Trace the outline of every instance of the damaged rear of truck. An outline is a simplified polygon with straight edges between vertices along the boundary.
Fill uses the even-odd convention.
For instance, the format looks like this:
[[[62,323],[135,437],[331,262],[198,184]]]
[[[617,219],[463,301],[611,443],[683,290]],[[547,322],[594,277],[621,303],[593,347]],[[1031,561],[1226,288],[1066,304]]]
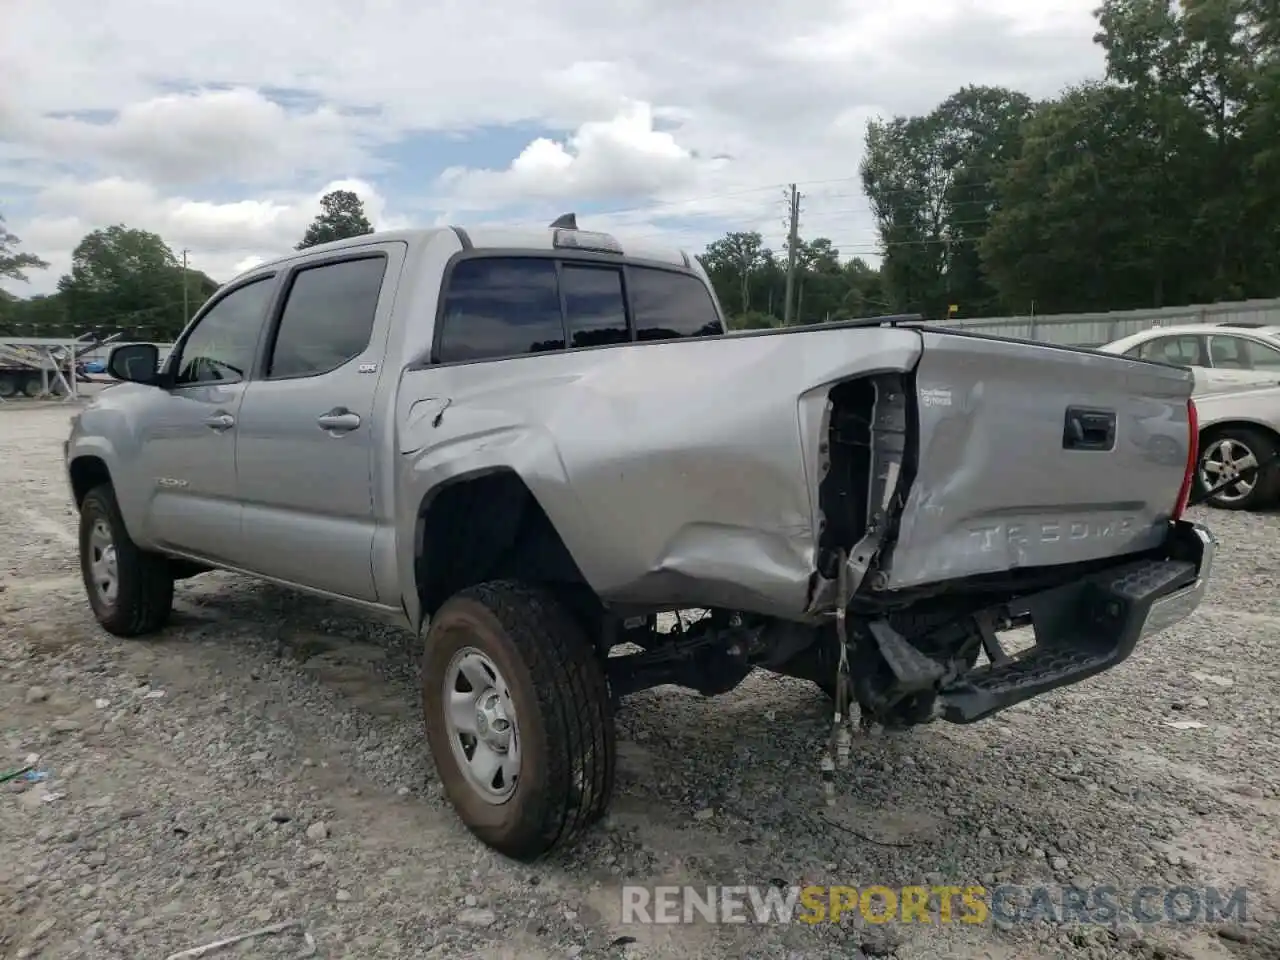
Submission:
[[[501,581],[533,619],[584,637],[601,680],[557,688],[590,729],[556,726],[575,787],[567,791],[585,824],[604,809],[612,779],[612,715],[620,697],[671,683],[711,695],[728,692],[758,667],[812,681],[835,700],[836,727],[845,732],[854,713],[863,725],[909,726],[939,719],[965,724],[1120,664],[1140,640],[1188,616],[1203,598],[1215,548],[1209,531],[1183,519],[1195,463],[1196,429],[1191,377],[1177,368],[1086,351],[964,334],[908,322],[873,320],[545,353],[507,363],[433,357],[408,371],[401,384],[401,450],[408,458],[405,503],[420,502],[415,573],[427,629],[427,666],[451,683],[449,661],[467,634],[450,599],[474,584]],[[471,803],[462,773],[444,779],[464,819],[486,842],[514,855],[542,852],[551,843],[509,833],[511,821]],[[424,679],[427,725],[437,763],[449,768],[447,698]],[[1030,626],[1035,644],[1010,656],[999,635]],[[458,516],[467,516],[468,547],[457,538]],[[573,658],[575,672],[595,676],[595,666]],[[707,284],[699,267],[686,263],[684,274]],[[500,604],[491,593],[481,604],[492,615]],[[537,600],[522,591],[530,579],[538,582]],[[436,322],[450,324],[447,304]]]
[[[81,518],[81,560],[89,602],[103,627],[125,637],[161,630],[172,606],[173,581],[213,568],[230,569],[378,613],[423,633],[422,704],[427,738],[442,785],[466,826],[497,851],[531,860],[562,844],[605,812],[615,776],[614,712],[624,696],[668,683],[719,695],[761,668],[811,681],[834,699],[833,746],[848,748],[854,715],[863,725],[910,726],[939,719],[965,724],[1120,664],[1142,639],[1188,616],[1203,598],[1215,551],[1211,534],[1183,518],[1195,467],[1196,416],[1189,371],[1136,359],[965,334],[891,318],[731,334],[698,259],[578,231],[571,219],[540,231],[437,229],[377,233],[302,250],[237,277],[199,311],[159,374],[154,345],[114,350],[108,369],[130,383],[101,394],[75,419],[66,450],[68,478]],[[1030,627],[1036,643],[1010,655],[1001,638]]]

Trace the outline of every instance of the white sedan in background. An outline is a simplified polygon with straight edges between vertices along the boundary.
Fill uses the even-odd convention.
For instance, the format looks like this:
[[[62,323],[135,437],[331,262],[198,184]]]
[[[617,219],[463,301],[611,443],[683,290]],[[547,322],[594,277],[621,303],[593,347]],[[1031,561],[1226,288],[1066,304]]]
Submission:
[[[1128,356],[1191,368],[1195,377],[1196,393],[1242,384],[1280,385],[1280,326],[1217,325],[1192,324],[1152,328],[1120,339],[1097,348],[1101,352]]]

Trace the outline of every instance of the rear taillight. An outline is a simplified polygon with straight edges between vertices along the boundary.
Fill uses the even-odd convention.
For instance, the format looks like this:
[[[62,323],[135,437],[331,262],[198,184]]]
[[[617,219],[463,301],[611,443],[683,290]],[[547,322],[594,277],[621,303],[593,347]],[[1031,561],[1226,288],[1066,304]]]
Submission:
[[[1186,510],[1198,464],[1198,412],[1193,398],[1188,398],[1187,404],[1188,436],[1188,454],[1182,483],[1173,513],[1173,521],[1179,521]]]

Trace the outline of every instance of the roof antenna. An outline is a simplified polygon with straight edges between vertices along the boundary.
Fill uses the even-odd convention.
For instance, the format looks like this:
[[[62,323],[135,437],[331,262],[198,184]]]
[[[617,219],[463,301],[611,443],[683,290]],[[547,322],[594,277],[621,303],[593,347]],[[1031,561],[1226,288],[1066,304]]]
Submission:
[[[560,216],[550,224],[550,229],[559,229],[578,230],[578,226],[576,220],[576,215],[573,213],[568,213]]]

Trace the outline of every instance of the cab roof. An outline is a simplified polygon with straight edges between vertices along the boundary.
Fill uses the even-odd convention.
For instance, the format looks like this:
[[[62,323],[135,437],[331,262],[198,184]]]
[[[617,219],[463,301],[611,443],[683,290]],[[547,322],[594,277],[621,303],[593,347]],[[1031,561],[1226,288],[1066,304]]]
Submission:
[[[253,271],[289,263],[301,257],[353,248],[376,242],[403,241],[411,245],[419,245],[446,231],[453,231],[465,245],[477,250],[505,250],[562,251],[584,250],[612,252],[626,259],[636,259],[669,264],[676,267],[693,268],[697,262],[693,255],[682,249],[645,242],[643,238],[630,239],[613,234],[562,227],[524,228],[479,226],[474,228],[454,226],[383,231],[321,244],[281,256],[252,267]]]

